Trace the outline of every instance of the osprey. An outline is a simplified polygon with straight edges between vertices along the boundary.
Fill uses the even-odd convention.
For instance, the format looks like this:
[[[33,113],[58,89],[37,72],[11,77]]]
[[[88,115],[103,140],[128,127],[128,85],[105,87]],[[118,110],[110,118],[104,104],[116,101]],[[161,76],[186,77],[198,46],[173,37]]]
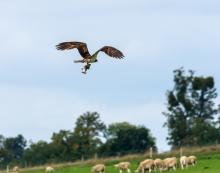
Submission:
[[[87,70],[89,70],[92,62],[93,63],[98,62],[97,57],[98,53],[101,51],[105,53],[111,57],[119,59],[122,59],[124,56],[122,52],[113,47],[109,46],[105,46],[100,49],[93,54],[91,56],[90,54],[87,47],[86,43],[80,42],[63,42],[57,45],[56,46],[57,50],[68,50],[72,49],[77,48],[80,55],[81,55],[82,59],[73,61],[76,63],[83,63],[87,64],[82,68],[82,73],[86,74]]]

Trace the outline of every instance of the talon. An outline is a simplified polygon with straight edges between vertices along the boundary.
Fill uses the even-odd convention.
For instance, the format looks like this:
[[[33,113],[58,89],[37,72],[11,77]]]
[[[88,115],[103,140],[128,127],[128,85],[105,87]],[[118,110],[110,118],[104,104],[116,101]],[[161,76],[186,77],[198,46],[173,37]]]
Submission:
[[[82,69],[82,73],[85,74],[86,74],[86,72],[85,68],[80,68]]]

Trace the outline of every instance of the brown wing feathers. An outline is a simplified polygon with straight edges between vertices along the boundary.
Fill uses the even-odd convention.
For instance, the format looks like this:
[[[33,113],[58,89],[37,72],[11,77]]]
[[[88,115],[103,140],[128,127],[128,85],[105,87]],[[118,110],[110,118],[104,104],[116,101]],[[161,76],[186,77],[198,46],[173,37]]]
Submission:
[[[57,45],[56,46],[57,50],[66,50],[73,49],[78,47],[78,43],[77,45],[76,42],[63,42]]]
[[[88,50],[86,43],[78,42],[63,42],[57,45],[56,46],[57,50],[67,50],[77,48],[80,54],[83,58],[87,58],[91,56]]]
[[[113,47],[109,46],[104,46],[104,47],[99,50],[99,51],[103,51],[104,52],[111,57],[118,58],[118,59],[122,59],[124,56],[122,52]]]
[[[86,43],[80,42],[63,42],[55,46],[59,50],[67,50],[77,48],[80,54],[83,58],[90,58],[91,56],[88,50]],[[101,51],[105,53],[111,57],[117,58],[120,59],[124,57],[123,53],[117,49],[113,47],[109,46],[105,46],[98,50],[100,51],[97,52]]]

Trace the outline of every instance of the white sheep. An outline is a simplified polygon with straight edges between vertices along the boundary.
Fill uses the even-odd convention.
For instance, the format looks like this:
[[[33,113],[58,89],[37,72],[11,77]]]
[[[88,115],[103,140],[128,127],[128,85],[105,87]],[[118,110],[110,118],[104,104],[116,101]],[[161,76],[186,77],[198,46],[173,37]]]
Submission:
[[[188,164],[191,165],[195,166],[195,165],[197,162],[197,157],[195,156],[189,156],[188,159]]]
[[[98,164],[94,166],[93,166],[91,170],[91,173],[105,173],[105,165],[103,164]]]
[[[182,169],[186,168],[190,165],[194,165],[193,166],[197,163],[197,158],[195,156],[191,156],[187,157],[188,156],[182,156],[180,159],[180,164]]]
[[[130,173],[130,162],[121,162],[119,163],[114,165],[115,168],[119,169],[120,173],[122,173],[122,171],[128,171],[126,172]]]
[[[18,166],[14,166],[12,170],[13,173],[18,173],[19,171],[19,167]]]
[[[50,166],[48,166],[45,168],[45,172],[54,172],[55,169],[52,167]]]
[[[173,158],[167,158],[163,160],[164,162],[164,166],[165,170],[169,170],[170,168],[174,170],[176,170],[177,164],[177,158],[175,157],[171,157]]]
[[[155,171],[159,170],[161,172],[164,168],[164,161],[161,159],[158,158],[154,160],[154,167]]]
[[[152,170],[154,166],[154,161],[151,159],[147,159],[141,162],[140,163],[136,171],[134,172],[139,173],[145,173],[145,169],[146,170],[150,173]]]
[[[180,159],[180,165],[182,170],[185,168],[187,168],[189,163],[189,158],[186,156],[181,156]]]

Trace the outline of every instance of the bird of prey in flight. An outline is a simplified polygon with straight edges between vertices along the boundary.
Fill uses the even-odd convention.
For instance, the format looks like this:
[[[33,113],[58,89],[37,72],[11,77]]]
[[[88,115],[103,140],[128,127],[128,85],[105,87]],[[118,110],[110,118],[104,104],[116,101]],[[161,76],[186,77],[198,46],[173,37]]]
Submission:
[[[76,63],[85,63],[85,65],[82,69],[82,73],[86,74],[88,69],[90,69],[91,63],[95,63],[98,62],[97,57],[98,53],[101,51],[105,53],[109,56],[114,58],[121,59],[124,57],[123,53],[115,48],[110,46],[105,46],[98,50],[93,54],[91,55],[88,50],[86,43],[80,42],[63,42],[56,45],[57,50],[68,50],[72,49],[77,48],[80,55],[81,55],[82,59],[73,61]]]

